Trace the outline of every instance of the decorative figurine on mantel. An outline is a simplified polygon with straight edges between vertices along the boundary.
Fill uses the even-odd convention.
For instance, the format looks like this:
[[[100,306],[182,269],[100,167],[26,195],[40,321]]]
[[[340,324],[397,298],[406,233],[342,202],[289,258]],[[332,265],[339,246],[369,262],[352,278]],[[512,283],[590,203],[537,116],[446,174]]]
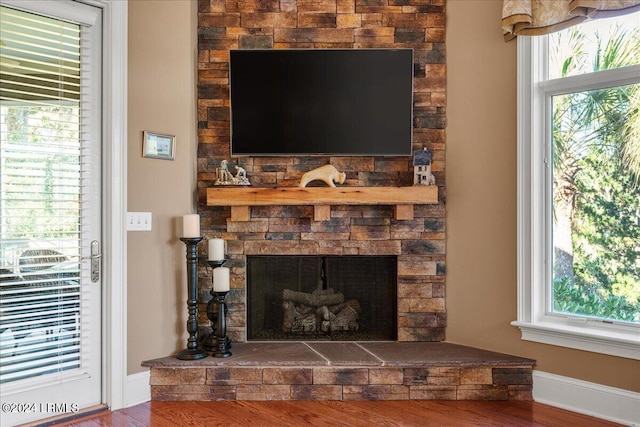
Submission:
[[[220,166],[221,167],[216,168],[216,178],[215,185],[241,185],[246,186],[251,185],[246,175],[246,170],[242,167],[238,165],[235,166],[236,173],[235,177],[229,169],[229,164],[228,160],[222,160]]]
[[[432,152],[426,148],[414,152],[413,160],[414,172],[414,185],[435,185],[435,177],[431,172]]]
[[[309,182],[316,180],[321,180],[331,187],[336,187],[335,182],[342,184],[345,182],[346,176],[345,172],[339,172],[332,164],[328,164],[304,173],[300,180],[299,187],[306,187]]]

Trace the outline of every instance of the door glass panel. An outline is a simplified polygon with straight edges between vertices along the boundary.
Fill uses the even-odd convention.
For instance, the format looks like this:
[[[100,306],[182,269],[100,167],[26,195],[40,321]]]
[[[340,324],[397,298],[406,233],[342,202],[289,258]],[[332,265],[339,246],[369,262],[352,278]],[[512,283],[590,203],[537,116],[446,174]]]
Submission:
[[[0,47],[0,337],[0,380],[3,384],[81,367],[81,291],[81,247],[83,178],[82,174],[81,29],[79,25],[1,6]]]

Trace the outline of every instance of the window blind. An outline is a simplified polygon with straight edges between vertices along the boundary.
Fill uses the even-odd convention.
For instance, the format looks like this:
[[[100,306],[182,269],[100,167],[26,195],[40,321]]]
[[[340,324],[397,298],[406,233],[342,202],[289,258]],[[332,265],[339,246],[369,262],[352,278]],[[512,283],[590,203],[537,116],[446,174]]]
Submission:
[[[89,164],[88,136],[83,125],[88,120],[90,91],[88,86],[90,69],[87,65],[89,32],[80,25],[5,7],[0,7],[0,179],[0,382],[9,383],[47,374],[54,374],[80,367],[84,361],[80,342],[86,338],[83,334],[83,302],[81,283],[87,279],[89,272],[81,261],[83,253],[83,234],[91,226],[85,218],[86,207],[83,203],[88,186],[84,172]]]

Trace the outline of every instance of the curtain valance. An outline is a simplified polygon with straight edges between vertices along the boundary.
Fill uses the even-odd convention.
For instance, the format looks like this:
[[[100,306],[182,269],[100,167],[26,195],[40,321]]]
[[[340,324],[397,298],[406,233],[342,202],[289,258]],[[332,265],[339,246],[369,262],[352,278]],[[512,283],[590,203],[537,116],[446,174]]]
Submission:
[[[640,0],[503,0],[502,27],[505,40],[510,40],[519,35],[543,35],[566,28],[588,19],[608,17],[640,11]]]

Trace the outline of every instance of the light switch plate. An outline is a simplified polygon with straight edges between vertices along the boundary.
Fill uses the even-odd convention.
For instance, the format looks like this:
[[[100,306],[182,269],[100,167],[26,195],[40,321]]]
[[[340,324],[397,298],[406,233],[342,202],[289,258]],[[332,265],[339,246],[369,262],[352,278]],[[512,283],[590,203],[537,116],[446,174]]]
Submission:
[[[151,231],[152,227],[152,212],[127,212],[127,219],[126,217],[127,229],[129,231]]]

